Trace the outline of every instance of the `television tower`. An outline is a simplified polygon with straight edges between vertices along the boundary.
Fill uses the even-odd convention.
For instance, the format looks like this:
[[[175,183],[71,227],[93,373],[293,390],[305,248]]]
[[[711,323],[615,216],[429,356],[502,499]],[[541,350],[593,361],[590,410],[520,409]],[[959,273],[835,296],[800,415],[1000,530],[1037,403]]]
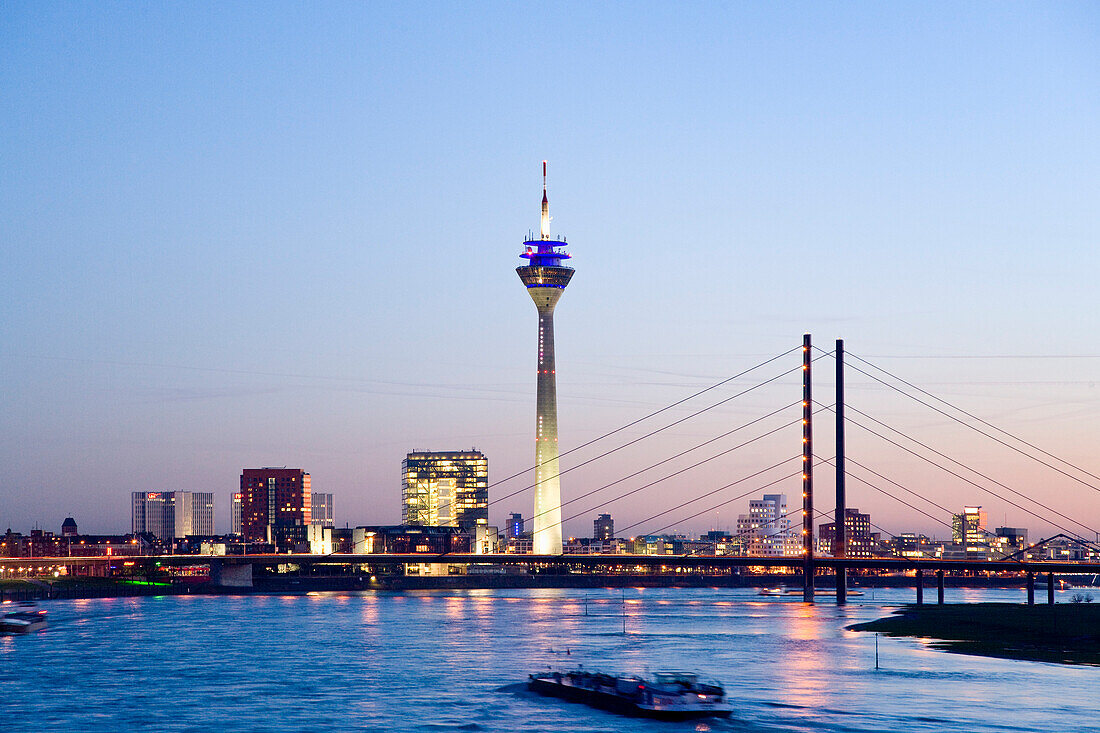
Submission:
[[[557,555],[562,554],[561,503],[558,458],[558,436],[553,313],[556,305],[574,272],[573,268],[561,264],[571,256],[564,252],[566,241],[551,239],[549,207],[546,186],[546,161],[543,161],[543,190],[539,238],[524,241],[525,252],[520,256],[529,262],[515,269],[535,304],[539,316],[536,416],[536,488],[533,524],[533,553]]]

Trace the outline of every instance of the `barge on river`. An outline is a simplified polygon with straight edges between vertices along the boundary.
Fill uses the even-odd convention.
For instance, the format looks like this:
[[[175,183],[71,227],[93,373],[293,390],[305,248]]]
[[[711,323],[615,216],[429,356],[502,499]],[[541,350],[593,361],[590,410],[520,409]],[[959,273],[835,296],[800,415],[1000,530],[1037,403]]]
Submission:
[[[696,674],[681,672],[662,672],[655,674],[652,680],[636,676],[624,677],[579,669],[564,672],[556,671],[529,675],[528,687],[539,694],[557,697],[629,715],[663,719],[686,719],[708,717],[729,717],[733,707],[726,698],[724,688],[718,683],[700,681]]]

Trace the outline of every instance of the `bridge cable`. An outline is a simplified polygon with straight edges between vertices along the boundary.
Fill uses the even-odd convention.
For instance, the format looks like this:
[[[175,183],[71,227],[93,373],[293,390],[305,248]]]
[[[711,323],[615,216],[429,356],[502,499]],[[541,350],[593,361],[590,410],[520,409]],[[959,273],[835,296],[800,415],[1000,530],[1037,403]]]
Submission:
[[[562,519],[553,526],[561,526],[567,521],[596,510],[702,465],[801,422],[801,417],[759,435],[753,438],[635,489],[629,491],[581,512]],[[650,469],[686,454],[702,446],[776,414],[795,405],[801,404],[801,401],[797,401],[720,436],[701,443],[678,454],[627,476],[562,503],[558,506],[567,505],[634,477]],[[531,521],[554,510],[550,509],[529,518]],[[758,475],[776,466],[773,466],[749,477]]]
[[[782,477],[762,486],[758,486],[751,491],[738,497],[724,501],[701,511],[654,530],[653,533],[659,532],[708,513],[716,509],[729,504],[742,498],[748,495],[769,487],[781,481],[790,479],[801,475],[802,469],[798,471]],[[804,510],[799,506],[776,519],[783,519]],[[747,530],[730,537],[739,537],[747,534],[751,534],[753,530]],[[659,516],[669,512],[664,512],[655,516]],[[820,465],[820,460],[814,465]],[[628,525],[631,527],[636,526],[637,522],[635,525]]]
[[[890,498],[921,514],[937,523],[941,524],[952,530],[954,529],[951,524],[913,505],[883,489],[875,484],[853,473],[845,471],[846,475],[872,488]],[[865,469],[900,488],[920,498],[924,498],[915,492],[863,466],[851,458],[846,456],[846,460]],[[830,461],[825,462],[835,467],[835,464]],[[928,500],[924,499],[930,503],[935,503]]]
[[[835,526],[835,508],[831,511],[823,511],[815,508],[815,513],[821,518],[829,519]],[[869,526],[880,531],[883,534],[891,538],[897,538],[898,536],[890,531],[868,520]]]
[[[705,464],[798,423],[798,421],[792,421],[686,467],[680,469],[670,474],[596,505],[585,510],[581,514],[592,512],[633,494]],[[700,446],[697,446],[672,457],[622,478],[561,503],[559,507],[571,504],[638,475],[657,466],[674,459]],[[556,524],[560,525],[576,517],[580,514],[564,518]],[[547,510],[531,517],[531,521],[553,510]]]
[[[605,433],[559,454],[558,458],[568,455],[614,435],[750,373],[800,350],[802,346],[796,346],[783,353],[770,358],[736,374],[646,415]],[[798,366],[673,422],[617,447],[604,452],[579,464],[558,472],[555,476],[548,477],[542,481],[551,479],[600,459],[695,417],[786,376],[802,369]],[[488,484],[487,490],[521,476],[532,470],[536,470],[549,460]],[[487,502],[486,508],[536,487],[542,482],[537,482]],[[454,500],[437,508],[437,512],[452,507]]]
[[[799,423],[802,418],[798,418],[741,443],[695,463],[675,471],[640,487],[633,489],[575,515],[560,520],[555,526],[560,526],[565,522],[583,514],[591,512],[671,478],[684,473]],[[711,439],[672,457],[622,478],[562,503],[558,506],[563,506],[573,503],[638,475],[652,468],[679,457],[715,440]],[[730,432],[734,432],[777,413],[773,412],[769,415],[746,424]],[[530,517],[531,521],[553,510],[551,509]],[[781,409],[787,409],[797,403],[793,403]]]
[[[850,462],[868,472],[902,490],[938,508],[953,517],[957,515],[952,510],[939,504],[932,500],[853,459],[849,458]],[[847,475],[863,483],[919,512],[954,531],[955,526],[918,509],[890,494],[878,486],[850,472],[846,472]],[[982,527],[983,536],[994,538],[999,536]],[[894,538],[899,536],[871,523]]]
[[[678,505],[642,520],[633,523],[624,527],[620,527],[619,531],[625,531],[682,508],[712,495],[759,476],[794,460],[802,456],[798,454],[747,476],[704,493]],[[756,487],[744,494],[734,497],[731,501],[743,498],[755,492],[772,484],[768,484],[764,487]],[[799,474],[795,473],[777,480],[783,480]]]
[[[710,491],[696,497],[682,504],[672,508],[659,513],[648,518],[627,526],[628,527],[620,529],[629,529],[649,521],[653,519],[689,505],[699,500],[707,497],[726,489],[731,487],[746,480],[760,475],[761,474],[780,466],[787,462],[795,459],[801,457],[801,453],[791,458],[786,459],[776,464],[744,478],[734,482]],[[757,440],[761,438],[776,432],[784,428],[801,423],[801,418],[798,419],[769,432],[757,437],[752,440]],[[743,498],[749,494],[745,494],[730,500],[725,501],[716,506],[704,511],[710,511],[714,509],[729,503],[738,499]],[[606,505],[599,505],[596,507],[591,508],[586,512],[582,512],[581,514],[589,512],[593,511],[593,510]],[[772,482],[763,487],[759,487],[758,489],[754,489],[754,491],[759,490],[759,488],[766,488],[777,482]],[[611,501],[616,501],[620,498],[622,498],[630,493],[636,493],[636,490],[612,500]],[[570,517],[561,521],[563,522],[581,515],[579,514]],[[801,471],[791,475],[794,476],[799,475],[803,471],[799,470]],[[814,414],[816,414],[822,411],[822,409],[818,409]],[[735,449],[748,444],[745,443],[740,446],[736,446]],[[791,404],[801,404],[801,400],[797,402]],[[694,516],[687,518],[689,519],[699,515],[693,515]],[[690,469],[696,466],[691,466]],[[702,464],[696,464],[697,466]],[[686,521],[685,519],[680,521]],[[723,455],[725,452],[724,453],[718,455]],[[646,487],[640,487],[643,488],[648,488]],[[606,502],[609,504],[610,502]]]
[[[1073,531],[1045,517],[1041,517],[1033,511],[978,483],[889,438],[882,434],[846,416],[846,421],[911,454],[953,476],[997,498],[1022,511],[1027,515],[1045,522],[1073,535]],[[1074,523],[1088,529],[1087,525],[1074,521]]]
[[[962,468],[970,471],[976,475],[1001,487],[1015,495],[1033,503],[1054,514],[1061,518],[1078,525],[1096,534],[1096,530],[1071,517],[1066,515],[1047,505],[959,461],[877,419],[858,409],[849,405],[848,409],[895,433],[903,436],[914,443]]]
[[[642,441],[672,427],[680,424],[708,411],[791,374],[802,371],[800,365],[754,385],[731,396],[641,436],[561,471],[559,473],[487,502],[488,507],[536,487],[541,483],[592,463],[618,451]],[[566,455],[589,445],[603,438],[620,431],[647,418],[642,418],[595,439],[594,439],[561,454]],[[491,484],[489,488],[521,475],[532,469],[526,469],[519,473]],[[687,399],[673,404],[679,404]]]
[[[800,345],[781,354],[777,355],[755,365],[750,368],[707,387],[679,400],[592,439],[559,454],[558,458],[575,452],[636,425],[693,399],[791,354],[801,349]],[[489,484],[490,488],[523,475],[528,471],[537,469],[543,464],[539,463],[512,475]]]
[[[853,365],[848,364],[851,368],[950,419],[986,437],[1083,485],[1100,492],[1100,487],[1071,474],[995,436],[990,434],[931,404]],[[929,392],[848,351],[848,355],[917,391],[961,413],[966,416],[1023,444],[1042,454],[1095,479],[1100,480],[1100,476],[1096,475],[1013,434]]]
[[[903,437],[941,457],[989,481],[1061,518],[1095,533],[1094,529],[1085,524],[1054,509],[1039,501],[1028,496],[965,464],[960,462],[903,432],[849,405],[848,409]],[[879,433],[847,417],[846,420],[871,433],[953,475],[1025,512],[1028,516],[1051,524],[1072,534],[1071,530],[1057,524],[1042,516],[1019,505],[989,489],[980,485],[913,451],[893,441]],[[915,492],[909,492],[949,513],[955,514],[948,509]],[[860,466],[883,479],[889,480],[865,466]],[[987,536],[996,536],[986,531]]]

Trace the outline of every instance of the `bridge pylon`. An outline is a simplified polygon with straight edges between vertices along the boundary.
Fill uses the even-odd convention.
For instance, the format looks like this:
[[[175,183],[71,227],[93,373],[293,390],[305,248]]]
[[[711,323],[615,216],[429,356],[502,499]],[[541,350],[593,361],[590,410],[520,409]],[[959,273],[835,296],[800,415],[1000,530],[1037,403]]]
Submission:
[[[813,541],[814,537],[813,524],[814,519],[813,498],[813,441],[812,418],[813,414],[812,395],[812,339],[810,334],[805,334],[802,347],[803,359],[803,398],[802,402],[803,414],[802,460],[803,510],[802,548],[803,556],[803,602],[814,603],[814,572],[815,568]]]

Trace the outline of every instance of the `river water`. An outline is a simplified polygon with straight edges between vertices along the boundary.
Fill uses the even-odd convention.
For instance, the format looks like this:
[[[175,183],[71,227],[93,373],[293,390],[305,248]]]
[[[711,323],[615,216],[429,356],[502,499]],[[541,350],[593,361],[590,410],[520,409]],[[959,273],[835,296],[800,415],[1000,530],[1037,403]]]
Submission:
[[[22,637],[0,637],[0,726],[15,731],[773,731],[1100,731],[1100,669],[946,654],[916,640],[879,638],[876,670],[876,635],[845,631],[846,624],[877,618],[914,597],[912,589],[868,589],[842,609],[825,600],[808,607],[796,597],[759,597],[753,589],[544,589],[264,596],[176,596],[46,602],[51,624],[47,631]],[[526,692],[520,684],[532,670],[579,664],[617,673],[687,668],[721,680],[737,708],[728,721],[664,723],[632,719]],[[948,590],[948,601],[1024,601],[1023,590]]]

